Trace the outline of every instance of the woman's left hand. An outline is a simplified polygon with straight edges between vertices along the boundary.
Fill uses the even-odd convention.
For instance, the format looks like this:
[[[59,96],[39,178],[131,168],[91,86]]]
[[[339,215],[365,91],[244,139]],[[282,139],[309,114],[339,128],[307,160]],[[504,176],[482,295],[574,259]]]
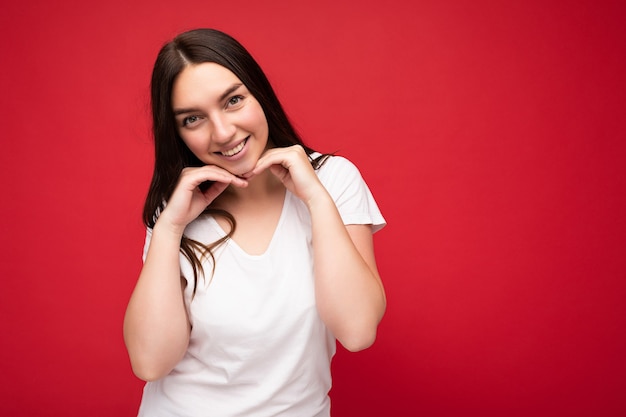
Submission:
[[[267,151],[263,154],[252,171],[244,175],[244,178],[249,179],[269,168],[272,173],[279,179],[287,189],[307,204],[309,204],[314,197],[319,195],[325,191],[325,189],[319,180],[304,149],[299,144],[294,146],[283,148],[274,148]]]
[[[274,148],[265,152],[259,159],[255,168],[242,176],[248,180],[268,169],[279,179],[290,192],[302,200],[307,206],[311,215],[311,219],[316,305],[321,318],[337,339],[349,350],[354,351],[363,349],[371,345],[375,339],[377,326],[384,312],[386,303],[383,287],[376,268],[372,238],[372,231],[369,225],[354,225],[345,226],[333,200],[319,180],[304,149],[298,145],[285,148]]]

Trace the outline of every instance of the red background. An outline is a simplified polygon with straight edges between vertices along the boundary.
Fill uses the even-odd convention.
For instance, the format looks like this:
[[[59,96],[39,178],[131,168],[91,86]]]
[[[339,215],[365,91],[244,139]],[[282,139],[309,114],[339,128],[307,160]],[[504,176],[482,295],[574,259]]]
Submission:
[[[353,355],[340,350],[334,362],[333,416],[626,416],[626,162],[624,123],[626,56],[626,9],[623,1],[275,1],[45,1],[27,0],[0,5],[1,200],[0,416],[131,416],[136,413],[142,385],[131,373],[121,335],[123,312],[139,271],[144,232],[139,218],[153,163],[148,117],[148,84],[152,63],[161,44],[182,30],[203,26],[226,30],[245,44],[265,69],[298,128],[313,147],[347,156],[361,168],[390,225],[376,236],[378,264],[387,289],[389,306],[374,347]]]

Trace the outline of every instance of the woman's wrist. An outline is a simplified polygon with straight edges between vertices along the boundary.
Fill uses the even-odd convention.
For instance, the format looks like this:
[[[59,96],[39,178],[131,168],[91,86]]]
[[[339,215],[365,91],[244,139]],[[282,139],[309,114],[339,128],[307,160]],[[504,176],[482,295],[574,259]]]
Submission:
[[[320,192],[314,193],[313,197],[304,202],[312,215],[316,212],[320,211],[331,210],[336,210],[336,206],[332,198],[324,187]]]
[[[174,224],[168,221],[164,216],[160,216],[157,220],[153,228],[153,235],[156,234],[160,235],[169,239],[176,240],[178,243],[181,240],[186,226],[182,226]]]

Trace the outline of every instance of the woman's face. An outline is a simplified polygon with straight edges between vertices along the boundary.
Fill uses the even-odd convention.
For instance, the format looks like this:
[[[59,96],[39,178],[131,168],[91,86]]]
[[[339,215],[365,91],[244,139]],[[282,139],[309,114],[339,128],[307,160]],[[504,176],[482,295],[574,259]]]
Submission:
[[[198,159],[208,165],[217,165],[236,175],[241,175],[252,170],[268,145],[268,124],[261,106],[244,85],[231,71],[215,63],[201,63],[187,66],[175,80],[172,93],[172,105],[178,131],[185,144]]]

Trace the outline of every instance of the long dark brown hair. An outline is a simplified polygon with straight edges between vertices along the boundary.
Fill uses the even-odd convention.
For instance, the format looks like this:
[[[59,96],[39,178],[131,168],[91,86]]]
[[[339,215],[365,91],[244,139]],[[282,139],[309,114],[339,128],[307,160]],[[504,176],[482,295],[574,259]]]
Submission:
[[[275,147],[286,147],[298,144],[302,146],[308,155],[314,168],[321,166],[327,155],[312,159],[313,149],[306,146],[292,125],[263,71],[247,50],[237,41],[225,33],[212,29],[196,29],[181,34],[163,46],[158,55],[153,70],[151,82],[151,100],[155,154],[154,172],[144,207],[143,216],[144,224],[150,228],[154,227],[159,214],[175,189],[181,171],[186,167],[195,167],[204,165],[187,147],[178,134],[172,107],[172,90],[175,79],[186,66],[208,62],[216,63],[226,68],[236,75],[260,104],[267,120],[269,131],[269,142]],[[236,225],[235,219],[229,212],[213,209],[209,206],[203,214],[223,215],[230,223],[231,227],[230,231],[223,239],[208,244],[196,241],[183,236],[180,247],[181,253],[190,261],[194,274],[194,295],[196,289],[198,273],[204,274],[201,260],[208,255],[214,262],[212,250],[232,236]]]

